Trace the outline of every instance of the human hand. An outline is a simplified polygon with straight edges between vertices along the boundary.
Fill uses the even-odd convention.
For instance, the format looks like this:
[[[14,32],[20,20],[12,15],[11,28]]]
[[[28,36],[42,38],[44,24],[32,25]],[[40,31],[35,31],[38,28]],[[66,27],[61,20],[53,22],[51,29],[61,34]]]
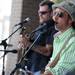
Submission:
[[[53,75],[51,74],[53,73],[46,71],[42,74],[40,75]]]
[[[19,43],[20,48],[25,48],[29,46],[30,42],[29,43],[29,38],[27,34],[23,35],[25,36],[21,35],[20,34]]]

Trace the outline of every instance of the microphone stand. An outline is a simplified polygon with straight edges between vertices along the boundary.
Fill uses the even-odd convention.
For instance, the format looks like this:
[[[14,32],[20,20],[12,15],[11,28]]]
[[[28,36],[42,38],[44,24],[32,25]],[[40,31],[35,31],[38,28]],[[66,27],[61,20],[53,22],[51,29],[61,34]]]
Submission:
[[[34,41],[29,47],[24,54],[20,60],[16,65],[16,66],[12,71],[10,74],[11,75],[15,75],[13,74],[17,71],[16,70],[21,68],[25,70],[26,72],[25,67],[23,67],[21,63],[22,63],[26,55],[34,45],[37,41],[39,38],[44,32],[41,32]]]
[[[8,53],[17,53],[17,50],[13,49],[15,50],[5,50],[5,55]],[[0,57],[0,60],[3,56],[4,57],[4,55]],[[2,52],[4,52],[4,50],[0,50]]]
[[[3,39],[1,43],[0,44],[1,45],[3,45],[4,49],[4,53],[3,60],[3,64],[2,75],[5,75],[5,69],[4,64],[5,66],[4,62],[5,64],[5,60],[6,48],[8,45],[6,41],[15,33],[20,29],[24,27],[24,26],[25,25],[21,26],[14,31],[10,36],[9,34],[9,37],[4,40]]]

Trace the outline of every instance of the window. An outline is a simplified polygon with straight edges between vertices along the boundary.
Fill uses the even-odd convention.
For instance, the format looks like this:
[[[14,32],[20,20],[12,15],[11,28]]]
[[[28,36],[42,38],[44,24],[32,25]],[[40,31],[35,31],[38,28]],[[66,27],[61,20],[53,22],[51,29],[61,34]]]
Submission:
[[[9,35],[9,28],[10,22],[11,8],[12,0],[0,0],[0,44],[2,40],[6,39]],[[3,65],[3,60],[1,56],[3,56],[3,52],[0,51],[0,75],[1,75],[2,71],[1,73]],[[3,46],[0,45],[0,50],[3,50],[4,49]]]

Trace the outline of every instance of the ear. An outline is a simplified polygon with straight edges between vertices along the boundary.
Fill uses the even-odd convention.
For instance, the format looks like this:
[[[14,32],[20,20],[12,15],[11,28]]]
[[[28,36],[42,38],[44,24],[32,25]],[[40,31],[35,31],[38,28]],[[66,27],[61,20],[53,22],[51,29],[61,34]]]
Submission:
[[[72,19],[69,19],[69,23],[71,26],[73,22]]]
[[[53,11],[50,11],[51,18],[53,15]]]

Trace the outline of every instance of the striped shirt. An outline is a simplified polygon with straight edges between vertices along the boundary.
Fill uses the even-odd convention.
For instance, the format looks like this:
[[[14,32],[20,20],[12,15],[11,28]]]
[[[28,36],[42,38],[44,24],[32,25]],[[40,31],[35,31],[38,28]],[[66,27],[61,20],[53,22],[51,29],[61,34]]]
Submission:
[[[58,62],[55,66],[56,67],[50,68],[49,66],[48,71],[49,71],[54,75],[66,75],[67,72],[70,71],[75,68],[75,35],[75,30],[73,28],[69,28],[69,29],[62,33],[60,32],[56,33],[54,37],[54,45],[53,43],[54,48],[52,57],[50,61],[49,62],[49,63],[54,60],[57,55],[61,49],[62,47],[65,43],[65,42],[71,35],[72,37],[71,37],[64,48],[60,54],[60,58]],[[74,35],[74,36],[72,36],[72,35]]]

